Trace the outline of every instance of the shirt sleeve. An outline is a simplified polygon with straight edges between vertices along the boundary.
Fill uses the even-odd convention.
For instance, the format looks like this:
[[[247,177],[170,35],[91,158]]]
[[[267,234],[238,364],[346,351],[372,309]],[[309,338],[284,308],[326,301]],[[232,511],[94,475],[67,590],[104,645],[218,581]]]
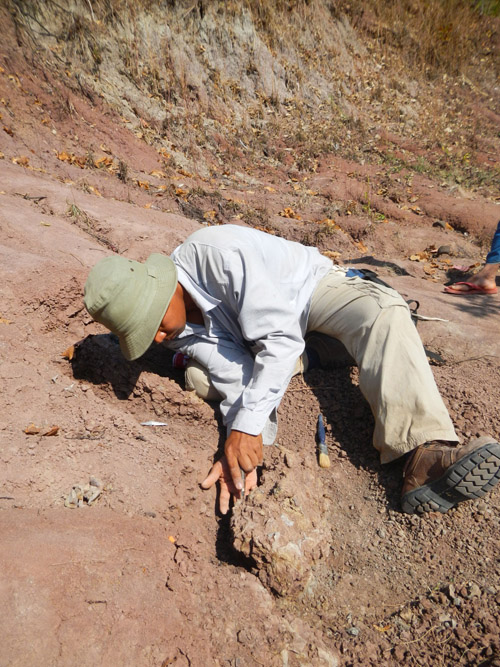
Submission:
[[[261,433],[269,415],[279,404],[291,378],[295,364],[304,349],[304,342],[298,315],[292,303],[287,302],[280,292],[280,286],[273,283],[264,263],[256,253],[246,253],[242,251],[233,251],[225,255],[226,291],[224,301],[230,305],[236,314],[243,338],[251,348],[254,357],[251,375],[243,378],[243,387],[241,395],[230,408],[230,413],[234,415],[231,428],[255,435]]]
[[[212,383],[221,396],[220,408],[228,434],[232,430],[235,418],[241,410],[244,391],[253,376],[255,362],[253,356],[249,350],[229,340],[223,340],[206,336],[189,335],[163,344],[170,349],[181,351],[207,369]],[[275,409],[266,419],[262,428],[256,435],[264,430],[264,444],[273,444],[277,429],[277,415]]]
[[[223,416],[223,420],[229,431],[236,415],[241,407],[242,393],[253,375],[254,363],[253,356],[249,349],[230,340],[225,340],[218,337],[211,337],[205,333],[191,335],[176,339],[164,344],[169,348],[181,351],[207,369],[212,383],[222,397],[220,408]]]

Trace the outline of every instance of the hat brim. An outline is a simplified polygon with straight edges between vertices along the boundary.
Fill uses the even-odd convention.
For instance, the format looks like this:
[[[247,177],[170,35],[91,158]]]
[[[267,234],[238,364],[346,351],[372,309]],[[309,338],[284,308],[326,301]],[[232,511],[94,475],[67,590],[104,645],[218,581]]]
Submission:
[[[141,296],[141,302],[137,307],[141,312],[137,320],[137,324],[131,331],[119,336],[121,351],[127,360],[132,361],[142,356],[151,346],[175,291],[177,286],[177,270],[173,261],[166,255],[156,253],[149,256],[144,264],[147,268],[147,275]]]

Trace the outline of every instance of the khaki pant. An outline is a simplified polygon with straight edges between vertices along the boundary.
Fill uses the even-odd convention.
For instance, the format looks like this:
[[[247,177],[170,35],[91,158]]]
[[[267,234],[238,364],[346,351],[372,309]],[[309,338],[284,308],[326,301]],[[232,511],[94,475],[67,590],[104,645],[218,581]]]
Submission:
[[[422,343],[410,316],[406,303],[396,291],[357,277],[348,278],[333,269],[319,283],[313,294],[308,323],[308,331],[317,331],[340,340],[355,360],[359,368],[359,386],[370,406],[375,419],[373,442],[380,455],[382,463],[390,462],[423,443],[432,440],[458,441],[453,425],[435,383]],[[191,361],[186,370],[186,386],[205,399],[214,400],[220,398],[210,381],[206,369]],[[297,361],[296,372],[304,370],[304,355]]]

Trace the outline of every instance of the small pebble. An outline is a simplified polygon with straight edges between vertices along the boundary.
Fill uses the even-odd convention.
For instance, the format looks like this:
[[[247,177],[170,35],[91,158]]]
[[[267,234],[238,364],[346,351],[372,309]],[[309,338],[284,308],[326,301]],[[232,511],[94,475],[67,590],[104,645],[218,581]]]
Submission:
[[[468,585],[468,598],[479,597],[480,597],[481,593],[479,586],[475,583],[474,582]]]
[[[443,254],[446,254],[451,255],[451,247],[448,245],[444,245],[439,247],[436,253],[437,256],[439,256]]]

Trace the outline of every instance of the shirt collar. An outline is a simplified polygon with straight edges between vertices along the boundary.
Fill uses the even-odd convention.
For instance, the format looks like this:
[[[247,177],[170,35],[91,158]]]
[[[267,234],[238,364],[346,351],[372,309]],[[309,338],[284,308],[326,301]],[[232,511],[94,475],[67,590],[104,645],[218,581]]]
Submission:
[[[193,300],[203,313],[206,313],[220,305],[221,301],[207,293],[196,283],[190,277],[181,267],[177,266],[178,275],[178,279],[184,289],[186,289]]]

